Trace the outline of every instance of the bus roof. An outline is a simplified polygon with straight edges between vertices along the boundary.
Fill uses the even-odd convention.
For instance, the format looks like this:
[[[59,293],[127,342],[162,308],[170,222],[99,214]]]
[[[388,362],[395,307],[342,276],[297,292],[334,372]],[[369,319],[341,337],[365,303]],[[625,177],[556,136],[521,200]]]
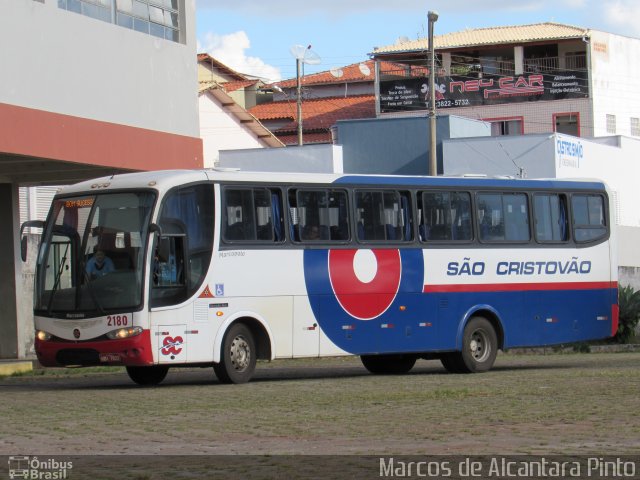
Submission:
[[[324,174],[232,171],[226,170],[205,169],[201,170],[162,170],[113,175],[94,179],[63,187],[57,195],[73,195],[114,190],[152,188],[161,191],[165,191],[177,185],[207,181],[248,182],[255,182],[277,184],[289,183],[297,185],[318,183],[342,185],[369,185],[415,187],[517,188],[526,188],[581,189],[602,190],[606,189],[604,182],[592,179],[524,179],[481,177],[466,177],[462,176],[448,177],[348,174]]]

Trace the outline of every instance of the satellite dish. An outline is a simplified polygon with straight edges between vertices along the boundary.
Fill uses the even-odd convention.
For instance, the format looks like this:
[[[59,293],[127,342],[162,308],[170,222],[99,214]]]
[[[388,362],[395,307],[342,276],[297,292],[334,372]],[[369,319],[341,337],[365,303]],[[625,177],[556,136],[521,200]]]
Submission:
[[[400,45],[401,44],[407,43],[410,41],[408,37],[406,36],[399,36],[396,41],[396,45]]]
[[[362,74],[367,77],[371,75],[371,71],[369,67],[369,66],[364,63],[360,63],[359,65],[359,69]]]
[[[341,68],[337,67],[332,67],[330,70],[331,75],[336,78],[339,78],[343,76],[344,74],[343,70]]]
[[[319,55],[312,50],[310,44],[307,48],[301,45],[295,45],[290,48],[290,52],[292,56],[303,63],[311,65],[316,65],[321,63],[321,59]]]

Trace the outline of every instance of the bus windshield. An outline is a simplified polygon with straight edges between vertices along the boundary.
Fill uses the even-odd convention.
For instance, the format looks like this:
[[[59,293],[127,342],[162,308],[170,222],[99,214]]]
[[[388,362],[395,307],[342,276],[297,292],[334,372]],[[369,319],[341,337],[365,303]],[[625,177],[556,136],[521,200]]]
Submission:
[[[42,315],[71,318],[96,316],[139,308],[142,302],[143,268],[150,217],[156,194],[151,192],[109,193],[54,199],[37,262],[36,297],[36,310]]]

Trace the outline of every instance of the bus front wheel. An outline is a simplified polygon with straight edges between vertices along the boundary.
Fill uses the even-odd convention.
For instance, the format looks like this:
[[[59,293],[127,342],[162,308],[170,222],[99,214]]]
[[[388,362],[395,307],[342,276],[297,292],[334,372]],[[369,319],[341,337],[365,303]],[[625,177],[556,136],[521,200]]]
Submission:
[[[361,360],[365,368],[370,372],[374,374],[404,374],[409,372],[415,364],[416,360],[416,356],[412,355],[401,355],[362,355]]]
[[[492,324],[485,317],[472,317],[466,326],[463,333],[462,346],[461,352],[454,352],[443,354],[441,361],[444,367],[451,373],[478,373],[490,370],[494,363],[497,355],[498,345],[496,332]]]
[[[255,370],[256,364],[256,351],[255,344],[252,333],[246,325],[239,323],[230,327],[225,336],[223,342],[220,363],[214,364],[214,371],[221,383],[234,384],[246,383],[250,380]]]
[[[142,367],[134,366],[129,366],[125,368],[131,380],[140,385],[147,386],[157,385],[162,382],[168,373],[169,367],[157,365],[155,366]]]

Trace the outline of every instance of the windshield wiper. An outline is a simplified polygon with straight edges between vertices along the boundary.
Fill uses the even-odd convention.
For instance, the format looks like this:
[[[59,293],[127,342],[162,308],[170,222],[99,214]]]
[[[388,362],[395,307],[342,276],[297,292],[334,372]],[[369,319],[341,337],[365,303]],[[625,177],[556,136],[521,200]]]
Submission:
[[[55,294],[58,290],[60,284],[60,280],[66,263],[68,251],[71,244],[68,243],[62,256],[59,264],[59,268],[55,276],[54,280],[54,284],[52,288],[47,307],[47,312],[49,316],[51,316],[53,301]]]

